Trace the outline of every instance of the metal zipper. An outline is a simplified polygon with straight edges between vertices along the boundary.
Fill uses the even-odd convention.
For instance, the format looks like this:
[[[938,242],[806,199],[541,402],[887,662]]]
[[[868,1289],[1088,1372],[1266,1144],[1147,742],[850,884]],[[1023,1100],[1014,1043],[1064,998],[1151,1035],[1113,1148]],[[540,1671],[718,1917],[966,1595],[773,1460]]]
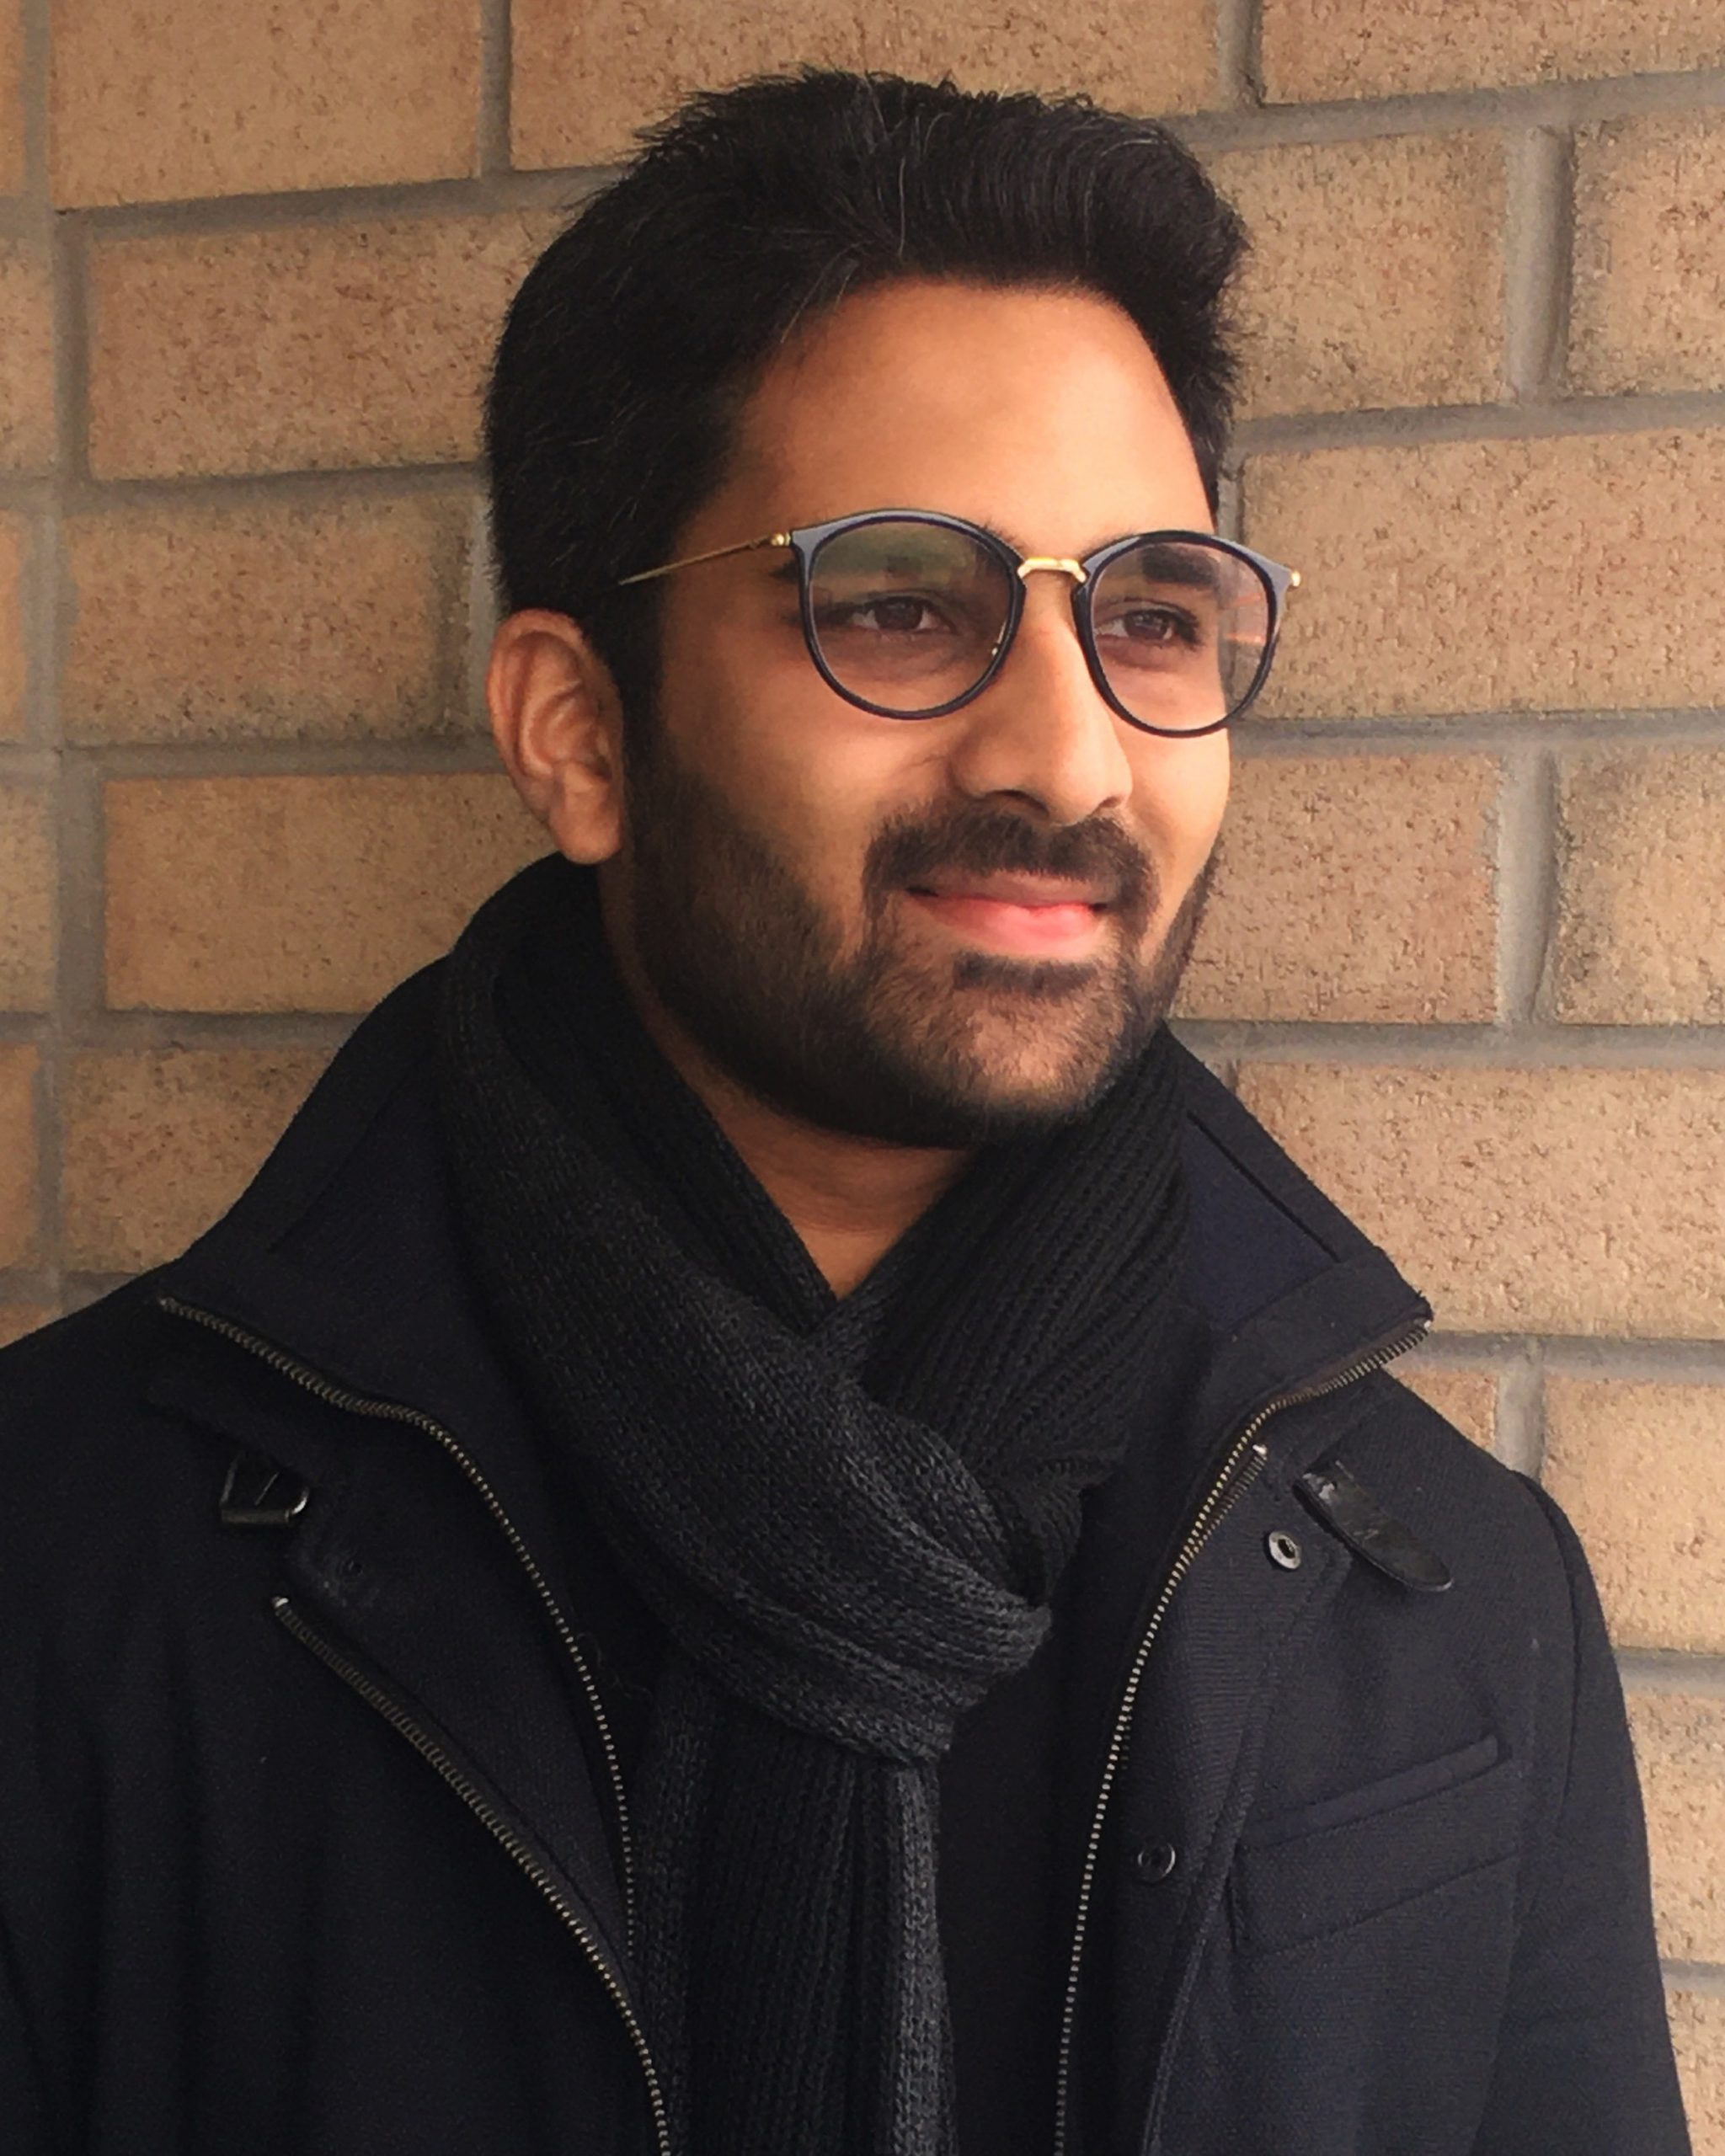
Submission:
[[[484,1475],[454,1437],[434,1419],[400,1403],[373,1399],[340,1387],[270,1342],[207,1310],[164,1294],[158,1299],[161,1307],[241,1346],[313,1396],[342,1410],[406,1424],[430,1434],[475,1488],[521,1564],[576,1673],[600,1736],[616,1808],[623,1878],[626,1942],[633,1951],[636,1930],[633,1844],[620,1767],[611,1733],[593,1678],[567,1620],[535,1559]],[[590,1934],[556,1887],[502,1820],[393,1702],[302,1630],[301,1636],[397,1726],[471,1806],[562,1913],[623,2015],[645,2074],[661,2156],[672,2156],[663,2094],[638,2018]],[[276,1605],[285,1624],[291,1616],[284,1601]],[[294,1615],[290,1629],[303,1623]]]
[[[468,1807],[537,1888],[582,1948],[624,2021],[644,2073],[659,2156],[672,2156],[672,2143],[662,2089],[643,2028],[620,1981],[577,1908],[531,1850],[482,1792],[393,1698],[312,1627],[284,1595],[272,1598],[273,1610],[284,1627],[403,1737]]]
[[[1066,2156],[1070,2119],[1071,2058],[1082,1958],[1107,1811],[1126,1750],[1130,1725],[1147,1662],[1175,1593],[1212,1535],[1266,1464],[1268,1449],[1258,1441],[1259,1433],[1276,1413],[1343,1388],[1376,1370],[1417,1343],[1430,1327],[1425,1321],[1379,1348],[1333,1378],[1276,1396],[1252,1414],[1230,1445],[1215,1480],[1198,1508],[1154,1604],[1132,1660],[1110,1737],[1084,1857],[1059,2038],[1054,2156]]]
[[[248,1350],[307,1391],[339,1409],[410,1425],[431,1435],[476,1489],[526,1573],[574,1668],[595,1721],[608,1773],[617,1820],[624,1892],[626,1942],[633,1951],[635,1926],[634,1865],[632,1838],[622,1780],[614,1742],[596,1687],[570,1627],[538,1565],[483,1472],[451,1434],[432,1418],[403,1405],[356,1394],[336,1385],[273,1343],[209,1311],[165,1294],[158,1299],[161,1308],[197,1323]]]

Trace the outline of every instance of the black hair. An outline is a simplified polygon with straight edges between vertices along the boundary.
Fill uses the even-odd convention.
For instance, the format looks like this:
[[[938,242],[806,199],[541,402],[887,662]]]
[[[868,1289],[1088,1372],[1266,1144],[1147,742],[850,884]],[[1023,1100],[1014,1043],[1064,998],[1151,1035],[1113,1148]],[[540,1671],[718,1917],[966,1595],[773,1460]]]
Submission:
[[[627,709],[652,704],[658,585],[616,591],[617,579],[670,558],[677,533],[721,479],[734,420],[753,380],[798,325],[862,288],[905,276],[1097,292],[1128,312],[1156,355],[1183,417],[1214,508],[1236,369],[1222,302],[1245,243],[1240,221],[1185,148],[1164,128],[1067,97],[964,92],[952,84],[812,67],[696,96],[644,136],[644,152],[585,205],[523,280],[502,332],[489,383],[485,426],[494,559],[505,609],[547,607],[579,621],[617,676]]]

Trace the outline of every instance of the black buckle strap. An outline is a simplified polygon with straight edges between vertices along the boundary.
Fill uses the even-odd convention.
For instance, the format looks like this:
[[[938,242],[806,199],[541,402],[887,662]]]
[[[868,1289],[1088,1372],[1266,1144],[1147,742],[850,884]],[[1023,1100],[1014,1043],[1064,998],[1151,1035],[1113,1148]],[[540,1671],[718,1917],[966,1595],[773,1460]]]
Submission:
[[[243,1449],[234,1454],[227,1471],[219,1502],[221,1523],[228,1527],[284,1529],[292,1525],[309,1502],[310,1487],[304,1481],[286,1475],[275,1463],[259,1454]]]
[[[1306,1507],[1355,1553],[1381,1573],[1405,1588],[1424,1593],[1442,1593],[1451,1586],[1454,1577],[1447,1564],[1397,1519],[1338,1461],[1332,1460],[1317,1465],[1295,1479],[1295,1490]]]

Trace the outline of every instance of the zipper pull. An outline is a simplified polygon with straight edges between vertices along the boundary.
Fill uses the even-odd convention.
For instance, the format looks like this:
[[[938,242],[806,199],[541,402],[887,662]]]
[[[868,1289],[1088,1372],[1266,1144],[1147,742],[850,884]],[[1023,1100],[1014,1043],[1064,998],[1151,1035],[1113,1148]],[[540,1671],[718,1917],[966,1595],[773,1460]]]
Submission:
[[[1312,1468],[1295,1479],[1294,1488],[1307,1508],[1363,1560],[1387,1577],[1405,1588],[1423,1593],[1442,1593],[1454,1583],[1449,1566],[1391,1514],[1339,1462],[1332,1460]]]

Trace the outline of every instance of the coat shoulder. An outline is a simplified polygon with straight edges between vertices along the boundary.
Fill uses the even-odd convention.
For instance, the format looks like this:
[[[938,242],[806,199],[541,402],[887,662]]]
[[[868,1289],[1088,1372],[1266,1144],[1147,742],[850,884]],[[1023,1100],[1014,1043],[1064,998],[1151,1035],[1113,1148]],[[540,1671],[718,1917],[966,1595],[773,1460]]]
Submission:
[[[145,1276],[0,1351],[0,1470],[8,1495],[0,1518],[0,1576],[14,1586],[49,1594],[73,1573],[102,1574],[123,1563],[127,1550],[147,1569],[163,1508],[205,1472],[187,1446],[184,1426],[150,1406],[149,1380],[162,1353],[168,1321],[153,1300],[153,1277]]]
[[[1551,1614],[1567,1616],[1579,1547],[1557,1505],[1530,1476],[1510,1466],[1461,1430],[1406,1383],[1385,1371],[1363,1382],[1354,1414],[1336,1448],[1340,1457],[1396,1514],[1427,1538],[1454,1571],[1459,1561],[1474,1577],[1494,1577],[1547,1605]]]

